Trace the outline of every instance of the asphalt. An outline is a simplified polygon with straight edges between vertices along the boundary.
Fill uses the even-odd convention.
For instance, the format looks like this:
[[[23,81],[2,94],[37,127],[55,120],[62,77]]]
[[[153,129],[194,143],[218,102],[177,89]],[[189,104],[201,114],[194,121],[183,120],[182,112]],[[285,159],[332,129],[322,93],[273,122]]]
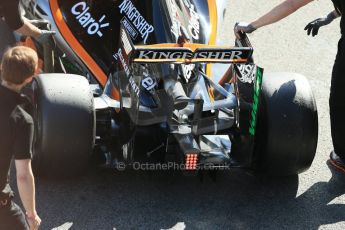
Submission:
[[[257,64],[265,68],[265,72],[298,72],[308,77],[316,99],[319,115],[319,140],[315,160],[308,171],[297,176],[285,178],[270,178],[259,176],[253,176],[248,173],[237,170],[219,173],[216,182],[206,175],[202,182],[195,177],[183,177],[177,172],[141,172],[92,169],[82,178],[64,181],[37,180],[37,203],[38,211],[43,220],[42,229],[171,229],[340,229],[345,229],[345,177],[329,169],[326,163],[329,153],[332,149],[330,134],[328,100],[331,71],[340,34],[339,29],[339,20],[328,26],[321,29],[317,37],[308,37],[303,29],[306,23],[332,10],[331,1],[315,1],[308,6],[281,22],[256,31],[249,36],[255,49],[255,59]],[[222,37],[224,44],[233,44],[232,28],[236,21],[251,21],[271,8],[280,1],[232,0],[228,4]]]

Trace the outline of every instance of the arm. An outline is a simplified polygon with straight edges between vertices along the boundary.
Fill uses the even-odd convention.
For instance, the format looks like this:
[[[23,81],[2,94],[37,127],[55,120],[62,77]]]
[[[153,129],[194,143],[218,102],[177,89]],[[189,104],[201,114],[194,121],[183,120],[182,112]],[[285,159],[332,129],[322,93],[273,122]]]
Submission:
[[[42,30],[37,27],[34,25],[28,20],[23,17],[20,13],[19,4],[19,0],[11,0],[9,1],[3,1],[3,15],[7,24],[8,24],[11,29],[24,35],[29,36],[41,41],[43,43],[47,41],[49,37],[56,33],[53,31]]]
[[[314,0],[286,0],[280,4],[264,15],[251,23],[244,23],[246,22],[236,23],[235,26],[234,30],[236,37],[240,38],[239,33],[239,32],[246,33],[250,33],[263,26],[271,24],[280,20],[288,16],[300,8]]]
[[[15,160],[16,169],[17,177],[17,184],[21,200],[26,211],[27,218],[30,226],[30,229],[37,229],[40,224],[41,221],[38,215],[37,215],[35,203],[35,183],[34,178],[31,167],[31,160]]]
[[[27,36],[31,36],[36,38],[40,36],[41,32],[42,31],[33,25],[21,15],[19,5],[19,0],[12,0],[10,1],[3,1],[3,12],[5,20],[8,25],[11,29],[20,33]]]
[[[17,182],[19,193],[27,215],[27,219],[30,226],[30,230],[34,230],[37,229],[41,221],[36,211],[35,200],[35,183],[34,178],[31,167],[32,148],[34,131],[34,124],[31,116],[24,111],[21,107],[19,107],[20,115],[16,118],[14,127],[15,137],[13,145],[13,152],[14,156],[17,175]]]
[[[23,23],[25,24],[15,31],[18,32],[21,34],[32,37],[37,38],[42,34],[40,33],[42,33],[40,29],[30,23],[27,19],[23,19]]]
[[[333,14],[334,16],[334,18],[338,18],[338,17],[342,16],[340,12],[337,11],[339,10],[335,10],[331,12],[328,14]]]
[[[266,14],[253,22],[251,24],[257,29],[263,26],[265,26],[276,22],[288,16],[296,11],[300,8],[314,0],[286,0],[274,8]]]
[[[51,36],[54,35],[55,35],[55,31],[46,30],[42,30],[37,27],[30,22],[30,21],[25,18],[23,18],[23,23],[25,24],[15,31],[17,32],[24,35],[29,36],[34,38],[42,43],[48,42]]]
[[[24,207],[27,213],[27,214],[31,215],[36,214],[35,199],[35,184],[33,174],[31,168],[31,160],[16,160],[15,163],[16,167],[17,179],[17,183],[20,196],[21,199]]]

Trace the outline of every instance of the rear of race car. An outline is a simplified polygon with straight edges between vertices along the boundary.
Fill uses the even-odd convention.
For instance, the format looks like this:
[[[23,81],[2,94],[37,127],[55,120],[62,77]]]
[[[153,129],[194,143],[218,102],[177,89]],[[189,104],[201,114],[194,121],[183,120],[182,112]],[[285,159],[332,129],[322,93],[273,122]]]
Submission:
[[[186,170],[211,169],[249,166],[253,151],[258,103],[262,79],[262,69],[251,63],[252,47],[222,47],[199,44],[160,44],[134,46],[126,30],[121,28],[121,45],[115,57],[118,62],[116,73],[113,79],[111,87],[120,88],[122,109],[126,111],[136,127],[136,132],[140,133],[142,129],[147,129],[152,125],[160,124],[164,131],[164,140],[159,140],[157,146],[164,142],[164,155],[173,152],[178,155],[180,162],[184,164]],[[202,68],[193,71],[193,80],[186,82],[177,76],[179,68],[184,64],[196,64],[218,63],[228,64],[229,69],[223,77],[222,85],[212,80]],[[165,75],[160,72],[162,67],[168,65],[176,76]],[[180,92],[170,92],[166,85],[174,84],[175,91],[181,85]],[[184,108],[176,108],[176,100],[186,102]],[[244,76],[241,69],[244,64],[251,72]],[[252,77],[242,84],[237,76],[241,76],[241,79]],[[243,159],[234,159],[236,150]],[[146,138],[133,133],[139,141]],[[239,109],[242,102],[247,104],[247,108]],[[246,142],[236,141],[235,138],[247,139]],[[184,95],[183,99],[179,99],[175,94]],[[242,144],[246,145],[245,150],[238,146]],[[145,131],[151,136],[158,134]],[[242,91],[243,87],[248,92]],[[135,152],[135,147],[131,151]]]
[[[267,117],[272,113],[279,118],[289,112],[272,109],[291,102],[282,100],[280,105],[276,105],[269,90],[274,84],[264,83],[263,69],[255,65],[252,58],[253,50],[246,36],[236,42],[236,47],[217,45],[217,36],[221,31],[220,23],[224,12],[224,1],[207,0],[123,1],[99,0],[95,1],[31,0],[22,3],[29,18],[48,20],[52,30],[57,32],[52,49],[46,51],[45,44],[36,44],[43,60],[46,72],[54,73],[54,78],[42,73],[34,88],[36,99],[35,105],[38,124],[37,150],[36,163],[39,170],[49,173],[53,167],[57,175],[63,170],[68,175],[84,167],[73,167],[77,164],[84,164],[90,158],[89,151],[103,155],[106,166],[113,167],[122,162],[130,166],[139,161],[178,162],[180,169],[191,171],[236,167],[253,168],[262,161],[280,168],[287,161],[292,162],[284,174],[297,173],[309,167],[315,152],[315,112],[312,95],[302,95],[310,105],[305,116],[314,131],[308,136],[291,132],[279,137],[279,141],[286,139],[290,145],[289,136],[300,136],[309,140],[307,153],[289,154],[275,154],[283,151],[271,146],[267,137],[276,136]],[[91,122],[87,129],[74,129],[73,123],[79,123],[79,116]],[[70,135],[47,135],[58,126]],[[74,91],[81,96],[67,99],[60,92]],[[79,108],[78,113],[63,109],[66,104]],[[296,116],[296,124],[302,131],[308,128]],[[64,116],[46,116],[53,110]],[[289,118],[279,123],[290,127]],[[52,79],[64,79],[56,86]],[[291,111],[297,111],[301,108],[293,104]],[[57,100],[47,100],[52,94]],[[293,93],[293,86],[286,90]],[[85,84],[89,84],[89,90],[85,90]],[[279,82],[277,87],[285,84]],[[90,103],[84,103],[86,98]],[[303,159],[297,164],[297,159]]]

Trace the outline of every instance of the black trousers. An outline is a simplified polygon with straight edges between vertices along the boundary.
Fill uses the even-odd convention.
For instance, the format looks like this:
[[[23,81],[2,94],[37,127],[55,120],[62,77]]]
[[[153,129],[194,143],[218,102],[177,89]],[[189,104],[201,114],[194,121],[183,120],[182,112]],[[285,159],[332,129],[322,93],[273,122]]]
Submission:
[[[25,216],[20,207],[12,201],[7,206],[1,207],[0,208],[0,230],[27,230],[29,229],[26,221]]]
[[[334,65],[332,75],[331,87],[330,98],[329,104],[330,104],[331,131],[334,150],[339,157],[345,162],[345,42],[342,36],[338,44],[338,51]]]

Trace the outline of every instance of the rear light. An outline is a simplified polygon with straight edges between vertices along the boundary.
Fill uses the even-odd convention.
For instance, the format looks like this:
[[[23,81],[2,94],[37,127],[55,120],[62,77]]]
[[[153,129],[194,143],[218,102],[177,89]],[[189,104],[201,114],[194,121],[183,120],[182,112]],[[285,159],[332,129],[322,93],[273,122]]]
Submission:
[[[186,165],[185,169],[188,170],[196,170],[197,168],[198,158],[198,154],[194,153],[187,153],[185,157],[185,167]]]

